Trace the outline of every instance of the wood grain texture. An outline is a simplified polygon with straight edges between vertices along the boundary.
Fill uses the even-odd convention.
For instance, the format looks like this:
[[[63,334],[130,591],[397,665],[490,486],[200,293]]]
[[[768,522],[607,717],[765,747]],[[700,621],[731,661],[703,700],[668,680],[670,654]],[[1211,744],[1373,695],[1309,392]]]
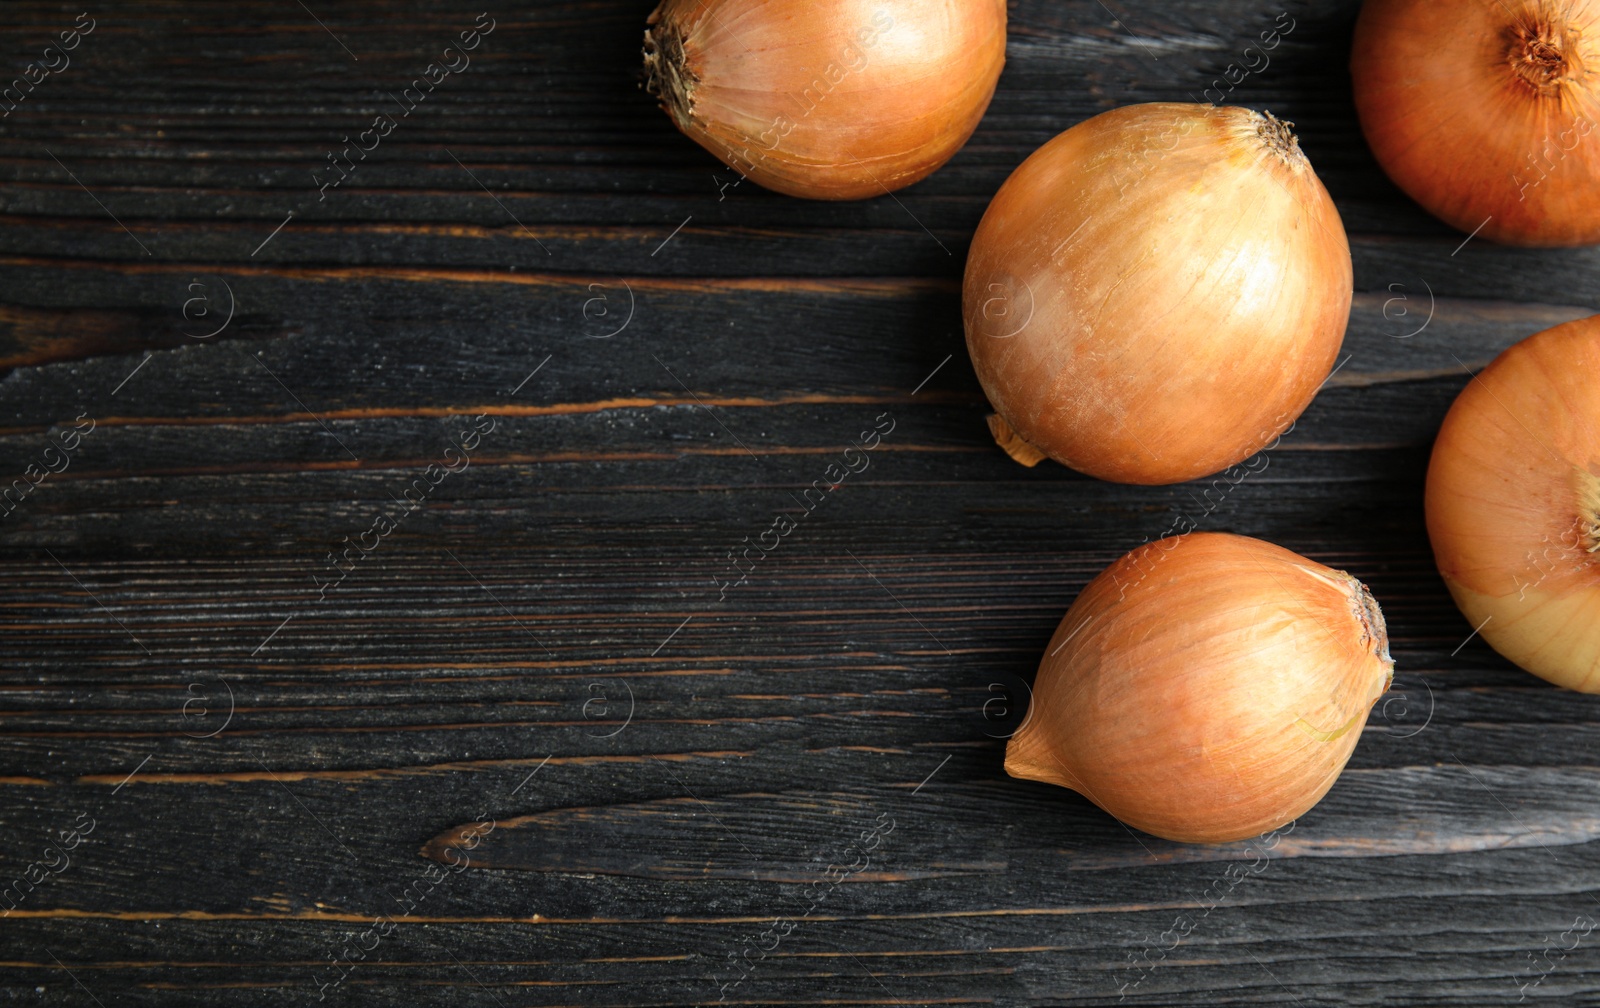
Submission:
[[[459,2],[137,2],[100,10],[78,49],[0,121],[0,490],[83,416],[95,422],[69,461],[0,518],[8,575],[0,597],[0,991],[8,1001],[64,1005],[455,1004],[623,1006],[711,1004],[1378,1005],[1600,1004],[1600,938],[1572,925],[1600,915],[1596,704],[1515,670],[1472,636],[1434,572],[1421,519],[1422,476],[1434,430],[1470,372],[1528,333],[1600,309],[1600,252],[1499,249],[1435,223],[1387,182],[1359,137],[1345,65],[1357,3],[1012,1],[1007,68],[983,125],[948,167],[895,197],[838,205],[785,199],[742,182],[676,131],[636,85],[646,0],[522,3],[487,11],[495,30],[341,185],[320,194],[312,173],[480,15]],[[960,333],[958,286],[966,246],[991,194],[1031,149],[1085,117],[1126,102],[1197,99],[1282,12],[1295,28],[1228,100],[1291,118],[1349,229],[1358,291],[1340,368],[1258,476],[1150,489],[1097,483],[1050,464],[1024,471],[993,447]],[[1269,539],[1366,580],[1387,613],[1398,671],[1333,792],[1272,846],[1185,847],[1130,832],[1072,793],[1006,777],[999,764],[1042,648],[1077,591],[1105,564],[1182,516]],[[877,417],[895,423],[865,470],[831,492],[744,584],[718,597],[728,550],[766,528]],[[0,6],[0,79],[35,61],[82,8],[18,0]],[[413,489],[477,417],[493,422],[463,470]],[[330,562],[383,514],[397,521],[374,549]]]

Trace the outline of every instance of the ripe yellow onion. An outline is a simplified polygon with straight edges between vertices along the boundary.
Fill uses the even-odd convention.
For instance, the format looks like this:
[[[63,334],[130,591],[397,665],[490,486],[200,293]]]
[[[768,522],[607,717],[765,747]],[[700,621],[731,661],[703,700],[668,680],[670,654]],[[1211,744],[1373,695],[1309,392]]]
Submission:
[[[679,129],[743,175],[768,188],[791,195],[819,199],[861,199],[903,187],[928,176],[961,148],[980,120],[992,96],[1005,56],[1006,0],[660,0],[645,35],[647,82]]]
[[[974,237],[964,278],[963,305],[967,343],[978,377],[1000,419],[990,421],[1002,446],[1026,465],[1046,456],[1099,478],[1142,484],[1178,482],[1216,472],[1253,454],[1294,422],[1330,371],[1348,319],[1352,293],[1352,262],[1339,214],[1286,122],[1243,108],[1155,102],[1118,108],[1082,122],[1049,141],[1020,165],[994,197]]]
[[[1462,613],[1492,647],[1519,666],[1556,684],[1589,693],[1600,693],[1600,315],[1546,329],[1507,349],[1465,387],[1449,411],[1435,444],[1425,486],[1427,524],[1438,568]]]
[[[1012,776],[1060,785],[1077,791],[1120,820],[1149,833],[1182,842],[1220,842],[1250,837],[1283,825],[1308,811],[1332,786],[1356,744],[1371,705],[1387,690],[1393,674],[1384,621],[1375,600],[1357,579],[1267,542],[1226,533],[1191,533],[1145,544],[1116,561],[1088,585],[1063,618],[1040,665],[1028,719],[1008,744],[1004,768]]]
[[[1600,60],[1600,0],[1368,0],[1358,18],[1351,64],[1355,101],[1365,135],[1377,159],[1397,185],[1430,212],[1459,229],[1505,243],[1532,246],[1568,246],[1600,242]]]

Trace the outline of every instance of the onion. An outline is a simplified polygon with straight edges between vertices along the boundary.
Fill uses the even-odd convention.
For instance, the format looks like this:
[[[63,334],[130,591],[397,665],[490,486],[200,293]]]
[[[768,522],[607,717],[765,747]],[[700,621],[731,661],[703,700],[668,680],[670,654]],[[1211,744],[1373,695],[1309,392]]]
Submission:
[[[1364,132],[1377,159],[1397,185],[1429,211],[1453,226],[1505,243],[1534,246],[1568,246],[1600,242],[1600,140],[1594,135],[1600,118],[1600,0],[1530,0],[1447,2],[1440,0],[1368,0],[1358,19],[1351,63],[1355,102]]]
[[[1546,329],[1507,349],[1469,383],[1452,405],[1435,443],[1425,486],[1427,525],[1439,571],[1462,613],[1492,647],[1521,667],[1556,684],[1589,693],[1600,693],[1600,377],[1600,315]]]
[[[980,120],[992,96],[1005,56],[1006,0],[660,0],[644,37],[647,85],[681,130],[741,174],[774,191],[817,199],[860,199],[907,186],[929,175],[961,148]]]
[[[1038,671],[1028,720],[1008,744],[1004,768],[1010,775],[1072,788],[1132,827],[1183,842],[1220,842],[1246,838],[1283,825],[1309,810],[1331,787],[1353,750],[1370,708],[1393,678],[1384,621],[1374,599],[1357,579],[1260,540],[1223,533],[1192,533],[1143,544],[1114,563],[1087,586],[1059,625]]]
[[[1352,264],[1340,217],[1289,128],[1269,115],[1234,107],[1157,103],[1121,107],[1082,122],[1046,143],[1018,167],[991,202],[972,243],[962,292],[967,344],[982,385],[999,416],[996,439],[1026,465],[1046,455],[1092,476],[1132,483],[1171,483],[1210,474],[1250,456],[1295,420],[1328,374],[1341,342],[1352,298]]]

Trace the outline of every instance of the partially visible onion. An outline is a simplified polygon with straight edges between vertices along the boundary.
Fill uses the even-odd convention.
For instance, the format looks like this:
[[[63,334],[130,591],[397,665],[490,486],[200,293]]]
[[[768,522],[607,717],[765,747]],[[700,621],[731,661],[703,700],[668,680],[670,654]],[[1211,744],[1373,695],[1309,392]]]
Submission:
[[[1008,744],[1004,768],[1012,776],[1052,783],[1077,791],[1120,820],[1154,835],[1185,842],[1221,842],[1254,836],[1298,818],[1320,800],[1342,772],[1371,707],[1393,678],[1384,620],[1370,593],[1353,577],[1261,540],[1223,533],[1192,533],[1145,544],[1113,563],[1084,589],[1059,626],[1040,665],[1028,719]]]
[[[1017,460],[1032,465],[1042,454],[1095,477],[1132,483],[1167,484],[1213,473],[1250,456],[1295,421],[1330,371],[1347,322],[1352,295],[1352,259],[1338,213],[1286,123],[1244,108],[1160,103],[1122,107],[1096,116],[1053,138],[1019,166],[992,200],[970,247],[963,296],[967,345],[982,386],[1001,419],[997,438]]]
[[[1546,329],[1507,349],[1465,387],[1449,411],[1434,446],[1426,487],[1427,525],[1440,572],[1466,619],[1491,646],[1519,666],[1560,686],[1600,694],[1600,315]]]
[[[1565,246],[1600,243],[1600,0],[1367,0],[1357,23],[1351,64],[1355,101],[1362,127],[1375,156],[1396,184],[1425,208],[1456,228],[1504,243],[1533,246]]]
[[[768,188],[791,195],[820,199],[859,199],[901,188],[928,176],[963,146],[987,108],[1005,58],[1006,0],[662,0],[650,18],[644,46],[648,85],[681,130],[732,168]]]

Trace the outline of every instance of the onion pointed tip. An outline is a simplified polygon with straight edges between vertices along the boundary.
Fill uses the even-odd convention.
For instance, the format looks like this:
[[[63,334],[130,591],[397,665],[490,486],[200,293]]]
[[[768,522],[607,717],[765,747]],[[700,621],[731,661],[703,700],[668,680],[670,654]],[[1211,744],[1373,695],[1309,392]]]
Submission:
[[[1048,740],[1042,732],[1030,730],[1031,725],[1026,724],[1009,740],[1005,750],[1004,769],[1007,774],[1015,778],[1052,784],[1073,789],[1073,782],[1064,776],[1058,760],[1053,757]]]
[[[1014,430],[1000,414],[990,414],[987,419],[991,435],[996,444],[1010,456],[1013,460],[1026,467],[1034,467],[1048,456]]]

